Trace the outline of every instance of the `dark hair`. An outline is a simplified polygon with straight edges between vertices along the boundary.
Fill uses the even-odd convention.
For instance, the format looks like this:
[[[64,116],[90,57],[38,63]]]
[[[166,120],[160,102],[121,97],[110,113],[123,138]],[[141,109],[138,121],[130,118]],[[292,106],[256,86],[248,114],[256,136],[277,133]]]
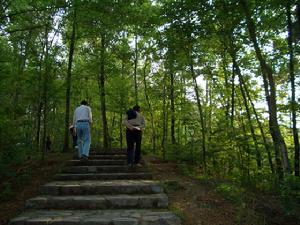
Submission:
[[[128,120],[135,119],[137,116],[137,114],[135,110],[130,109],[125,113],[127,114],[127,118]]]
[[[137,111],[138,113],[140,110],[140,106],[139,105],[135,105],[133,108],[133,110]]]
[[[81,103],[81,105],[88,105],[88,102],[86,100],[82,100]]]

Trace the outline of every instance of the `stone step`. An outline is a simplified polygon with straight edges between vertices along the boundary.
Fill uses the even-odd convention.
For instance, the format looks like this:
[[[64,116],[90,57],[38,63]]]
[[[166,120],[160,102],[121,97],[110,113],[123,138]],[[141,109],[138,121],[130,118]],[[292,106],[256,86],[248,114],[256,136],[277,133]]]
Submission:
[[[64,174],[57,174],[54,179],[57,180],[110,180],[123,179],[121,180],[128,179],[152,179],[152,174],[148,172],[136,172],[130,173],[132,172],[128,172],[126,173],[97,173],[77,174],[72,174],[68,173]]]
[[[87,161],[81,160],[70,160],[67,162],[67,166],[84,166],[82,165],[89,166],[94,166],[111,165],[126,165],[126,161],[124,160],[117,160],[105,159],[101,160],[98,159],[94,160],[85,160]]]
[[[128,157],[124,154],[108,155],[109,154],[104,155],[106,154],[102,155],[97,154],[95,155],[90,155],[89,158],[92,159],[115,159],[126,160],[127,158]]]
[[[61,172],[64,173],[70,173],[74,174],[74,173],[78,174],[85,173],[101,173],[105,172],[113,173],[120,172],[118,173],[127,172],[143,172],[147,171],[147,169],[142,167],[140,168],[136,168],[138,167],[133,168],[129,166],[125,165],[121,166],[117,165],[108,165],[104,166],[69,166],[64,168]]]
[[[12,220],[11,219],[10,225],[47,225],[51,224],[56,225],[66,225],[64,224],[73,225],[140,225],[181,225],[180,219],[173,213],[168,211],[144,210],[77,210],[31,210],[23,213],[19,216]]]
[[[101,195],[71,196],[40,196],[30,199],[26,201],[26,208],[29,209],[131,209],[136,208],[140,209],[147,208],[168,208],[168,197],[163,193],[159,194],[135,195],[120,194],[122,195]]]
[[[61,181],[51,182],[41,186],[41,195],[51,195],[55,196],[62,195],[87,195],[110,194],[146,194],[163,193],[163,189],[157,181],[147,180],[117,180],[107,181],[85,180],[80,181]]]
[[[89,153],[89,155],[115,155],[122,154],[126,155],[126,150],[122,149],[124,150],[120,150],[120,149],[118,150],[109,150],[105,151],[101,150],[99,151],[91,150]]]

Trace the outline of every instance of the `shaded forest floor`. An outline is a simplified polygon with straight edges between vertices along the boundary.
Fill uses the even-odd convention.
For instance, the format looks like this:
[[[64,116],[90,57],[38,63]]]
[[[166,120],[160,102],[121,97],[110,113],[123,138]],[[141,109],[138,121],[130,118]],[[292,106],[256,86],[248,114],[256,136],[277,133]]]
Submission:
[[[19,214],[24,210],[26,200],[38,195],[40,186],[52,180],[55,174],[57,174],[61,168],[65,165],[66,160],[72,158],[72,153],[50,153],[46,155],[46,159],[43,161],[36,159],[32,159],[28,161],[21,165],[15,166],[12,168],[16,173],[16,175],[8,180],[1,180],[0,185],[1,196],[2,198],[0,202],[0,225],[4,225],[8,224],[9,220],[13,218]],[[5,183],[10,183],[9,189]]]
[[[178,216],[182,218],[183,225],[299,225],[300,221],[292,217],[284,216],[283,210],[277,199],[272,196],[268,196],[265,194],[258,193],[251,204],[241,206],[227,200],[216,191],[216,185],[207,183],[195,178],[183,175],[182,170],[179,165],[173,162],[165,162],[158,158],[153,156],[144,156],[146,163],[151,170],[155,179],[161,181],[169,197],[170,207]],[[67,159],[72,158],[72,153],[64,154],[52,153],[47,155],[47,159],[43,162],[34,160],[30,160],[24,165],[14,168],[22,174],[27,171],[29,174],[27,180],[13,190],[13,195],[6,201],[0,201],[0,225],[6,225],[10,219],[19,214],[24,208],[26,200],[38,195],[40,186],[52,180],[54,175],[63,167]]]
[[[250,199],[247,203],[237,204],[234,202],[226,200],[223,195],[222,195],[216,191],[217,184],[224,182],[216,180],[213,182],[208,182],[204,180],[200,180],[183,174],[181,166],[173,162],[165,162],[158,158],[153,156],[146,156],[145,160],[152,171],[154,176],[154,179],[162,181],[168,195],[171,209],[181,217],[183,221],[183,225],[300,225],[300,220],[292,216],[288,216],[284,214],[284,210],[280,202],[275,196],[264,193],[249,193]]]

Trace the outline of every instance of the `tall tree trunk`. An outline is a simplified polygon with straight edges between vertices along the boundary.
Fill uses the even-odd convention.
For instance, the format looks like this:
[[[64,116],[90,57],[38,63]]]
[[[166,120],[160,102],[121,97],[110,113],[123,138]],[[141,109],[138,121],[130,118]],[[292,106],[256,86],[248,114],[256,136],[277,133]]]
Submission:
[[[120,106],[119,108],[121,109],[119,115],[119,132],[120,146],[121,150],[123,147],[123,130],[124,128],[122,123],[123,119],[123,111],[125,107],[124,99],[124,95],[123,97],[121,93],[120,100]],[[123,79],[125,75],[125,58],[123,57],[121,61],[121,78]],[[123,40],[127,40],[125,34],[123,34]]]
[[[176,141],[175,136],[175,104],[174,87],[174,77],[175,75],[173,70],[173,66],[171,64],[172,69],[170,71],[170,95],[171,113],[171,141],[172,145],[175,145]]]
[[[168,126],[167,125],[168,121],[167,114],[167,108],[166,101],[167,97],[166,82],[166,76],[164,73],[163,84],[163,122],[162,139],[162,151],[164,161],[166,158],[166,154],[167,136],[167,130]]]
[[[249,7],[246,0],[241,0],[242,7],[245,13],[246,17],[247,27],[249,32],[250,38],[254,46],[256,56],[260,64],[261,71],[263,76],[264,85],[269,111],[269,125],[272,138],[274,143],[275,151],[281,152],[282,157],[283,161],[284,170],[286,173],[290,173],[290,166],[286,147],[285,142],[281,133],[278,122],[277,113],[276,92],[276,88],[272,69],[266,62],[265,58],[263,57],[261,49],[259,47],[256,34],[256,29],[255,24],[251,16],[250,12]],[[283,176],[278,167],[277,171],[280,178]]]
[[[288,37],[289,57],[289,70],[290,74],[291,90],[291,105],[293,130],[294,148],[294,170],[295,176],[299,176],[299,154],[300,150],[298,132],[296,118],[296,102],[295,95],[296,97],[295,84],[294,61],[293,39],[293,34],[291,14],[291,4],[290,0],[287,0],[287,7],[286,5],[287,13],[287,17]]]
[[[40,96],[38,100],[37,115],[37,124],[36,139],[36,148],[37,150],[41,148],[40,143],[40,139],[41,125],[41,121],[42,109],[43,105],[42,104]]]
[[[212,134],[212,90],[211,85],[212,81],[209,79],[207,79],[206,84],[206,101],[205,105],[208,107],[206,107],[205,118],[206,136],[205,134],[206,140],[206,144],[205,142],[207,152],[211,153],[210,149]],[[215,161],[215,156],[213,153],[213,158]]]
[[[225,90],[226,105],[226,109],[225,114],[226,118],[229,118],[230,116],[230,112],[229,114],[230,108],[230,89],[229,76],[226,68],[228,64],[226,57],[226,51],[223,51],[222,54],[222,67],[224,75],[225,83]]]
[[[252,123],[251,116],[247,99],[242,83],[242,77],[240,69],[236,61],[236,56],[234,55],[232,55],[233,65],[239,78],[240,91],[241,91],[242,96],[244,104],[246,111],[248,121],[252,137],[255,147],[256,158],[257,166],[258,170],[261,171],[262,165],[261,154],[259,149],[257,140],[254,128]]]
[[[48,34],[49,30],[48,25],[46,25],[45,32],[45,62],[45,69],[43,83],[42,103],[43,107],[43,127],[42,146],[42,160],[46,159],[45,158],[46,150],[46,143],[47,129],[47,125],[48,101],[48,92],[49,72],[49,53]]]
[[[150,114],[151,127],[152,133],[152,151],[155,152],[156,146],[156,134],[154,124],[154,119],[153,112],[150,100],[148,93],[148,88],[146,78],[146,73],[147,67],[149,64],[149,58],[147,57],[145,61],[145,64],[143,69],[143,73],[144,89],[145,96]]]
[[[300,38],[300,4],[299,0],[298,0],[296,4],[296,12],[298,29],[297,28],[298,32],[298,38]]]
[[[192,79],[193,79],[194,89],[196,96],[197,105],[200,118],[201,131],[202,139],[201,141],[202,145],[201,144],[202,152],[202,157],[204,170],[206,171],[206,131],[204,119],[204,115],[200,98],[199,90],[194,69],[193,60],[191,56],[190,57],[190,68]]]
[[[17,118],[19,103],[19,98],[22,94],[21,91],[22,83],[21,83],[24,78],[23,77],[25,66],[26,61],[28,52],[28,41],[27,39],[25,44],[20,41],[19,43],[15,43],[14,46],[14,48],[16,52],[17,57],[16,58],[16,69],[18,69],[14,72],[16,76],[14,81],[15,85],[15,89],[13,99],[13,119],[16,120]],[[21,49],[18,52],[19,45]],[[30,39],[30,34],[29,37],[28,39]]]
[[[105,34],[101,33],[101,45],[100,58],[101,56],[100,63],[100,71],[98,81],[100,92],[100,96],[101,114],[102,118],[103,136],[103,148],[106,149],[110,148],[110,140],[109,136],[107,119],[106,114],[106,103],[105,80],[105,51],[106,45]]]
[[[247,162],[246,173],[249,180],[250,177],[250,169],[251,153],[249,144],[248,137],[244,120],[243,121],[243,117],[241,114],[237,114],[240,112],[236,112],[238,119],[240,122],[239,127],[241,127],[243,132],[243,141],[245,141],[247,158]],[[241,166],[243,175],[245,172],[245,166],[243,162],[243,155],[241,151],[241,144],[239,142],[238,146],[238,150],[239,149],[242,161],[242,165]],[[240,109],[238,110],[241,112],[243,111],[242,106],[242,104],[240,98],[239,98],[237,93],[236,93],[238,104]],[[243,144],[242,146],[244,146],[244,142]]]
[[[37,150],[41,148],[40,143],[40,138],[41,124],[42,108],[43,108],[41,96],[42,94],[42,64],[44,53],[44,52],[42,53],[39,59],[39,64],[37,74],[38,72],[38,86],[37,93],[38,95],[36,105],[37,103],[37,110],[36,114],[37,120],[36,124],[37,128],[36,135],[36,148]],[[45,49],[44,45],[42,49]]]
[[[134,56],[135,54],[134,63],[134,79],[135,95],[135,104],[137,105],[139,100],[138,97],[138,89],[137,78],[137,74],[138,58],[138,48],[137,37],[137,33],[135,36],[135,47],[134,54],[135,52]]]
[[[123,119],[123,114],[121,113],[118,115],[120,116],[119,119],[119,131],[120,145],[120,149],[124,148],[123,147],[123,127],[122,123]]]
[[[69,147],[69,140],[70,136],[69,132],[70,114],[70,102],[71,84],[72,70],[73,58],[75,47],[75,43],[76,15],[76,11],[75,6],[74,6],[72,30],[70,41],[69,54],[68,65],[66,83],[66,94],[65,113],[65,126],[64,141],[63,150],[64,152],[68,151]],[[76,125],[74,124],[73,124],[74,126]]]
[[[239,64],[235,63],[235,65],[234,66],[238,68],[238,73],[240,85],[244,88],[244,91],[250,103],[254,114],[261,133],[263,140],[264,146],[268,156],[268,160],[271,171],[272,173],[276,172],[274,170],[270,148],[269,144],[268,143],[261,123],[257,113],[253,102],[250,95],[247,85],[242,76],[238,65]],[[229,37],[229,51],[232,58],[236,62],[236,55],[235,51],[236,47],[235,45],[232,37]],[[278,164],[281,165],[281,163]]]
[[[261,123],[257,113],[253,102],[250,95],[247,85],[243,79],[242,75],[240,78],[240,79],[245,90],[246,95],[250,103],[254,114],[258,125],[261,133],[264,145],[266,151],[268,156],[268,160],[271,172],[274,173],[274,166],[272,160],[271,152],[270,150],[270,146],[267,141],[265,134],[263,130],[263,127]],[[277,164],[281,165],[281,162],[279,158],[279,163]]]
[[[234,66],[232,66],[232,70],[231,85],[231,118],[230,116],[231,122],[231,126],[233,129],[234,125],[234,120],[235,104],[235,77]]]

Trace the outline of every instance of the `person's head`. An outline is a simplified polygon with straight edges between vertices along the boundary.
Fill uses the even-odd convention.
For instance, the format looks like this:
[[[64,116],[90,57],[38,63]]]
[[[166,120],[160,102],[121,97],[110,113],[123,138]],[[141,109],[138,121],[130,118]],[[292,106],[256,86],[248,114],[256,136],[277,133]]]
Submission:
[[[140,106],[139,105],[135,105],[133,108],[134,111],[140,112]]]
[[[81,105],[88,105],[88,102],[86,100],[82,100],[81,103]]]

